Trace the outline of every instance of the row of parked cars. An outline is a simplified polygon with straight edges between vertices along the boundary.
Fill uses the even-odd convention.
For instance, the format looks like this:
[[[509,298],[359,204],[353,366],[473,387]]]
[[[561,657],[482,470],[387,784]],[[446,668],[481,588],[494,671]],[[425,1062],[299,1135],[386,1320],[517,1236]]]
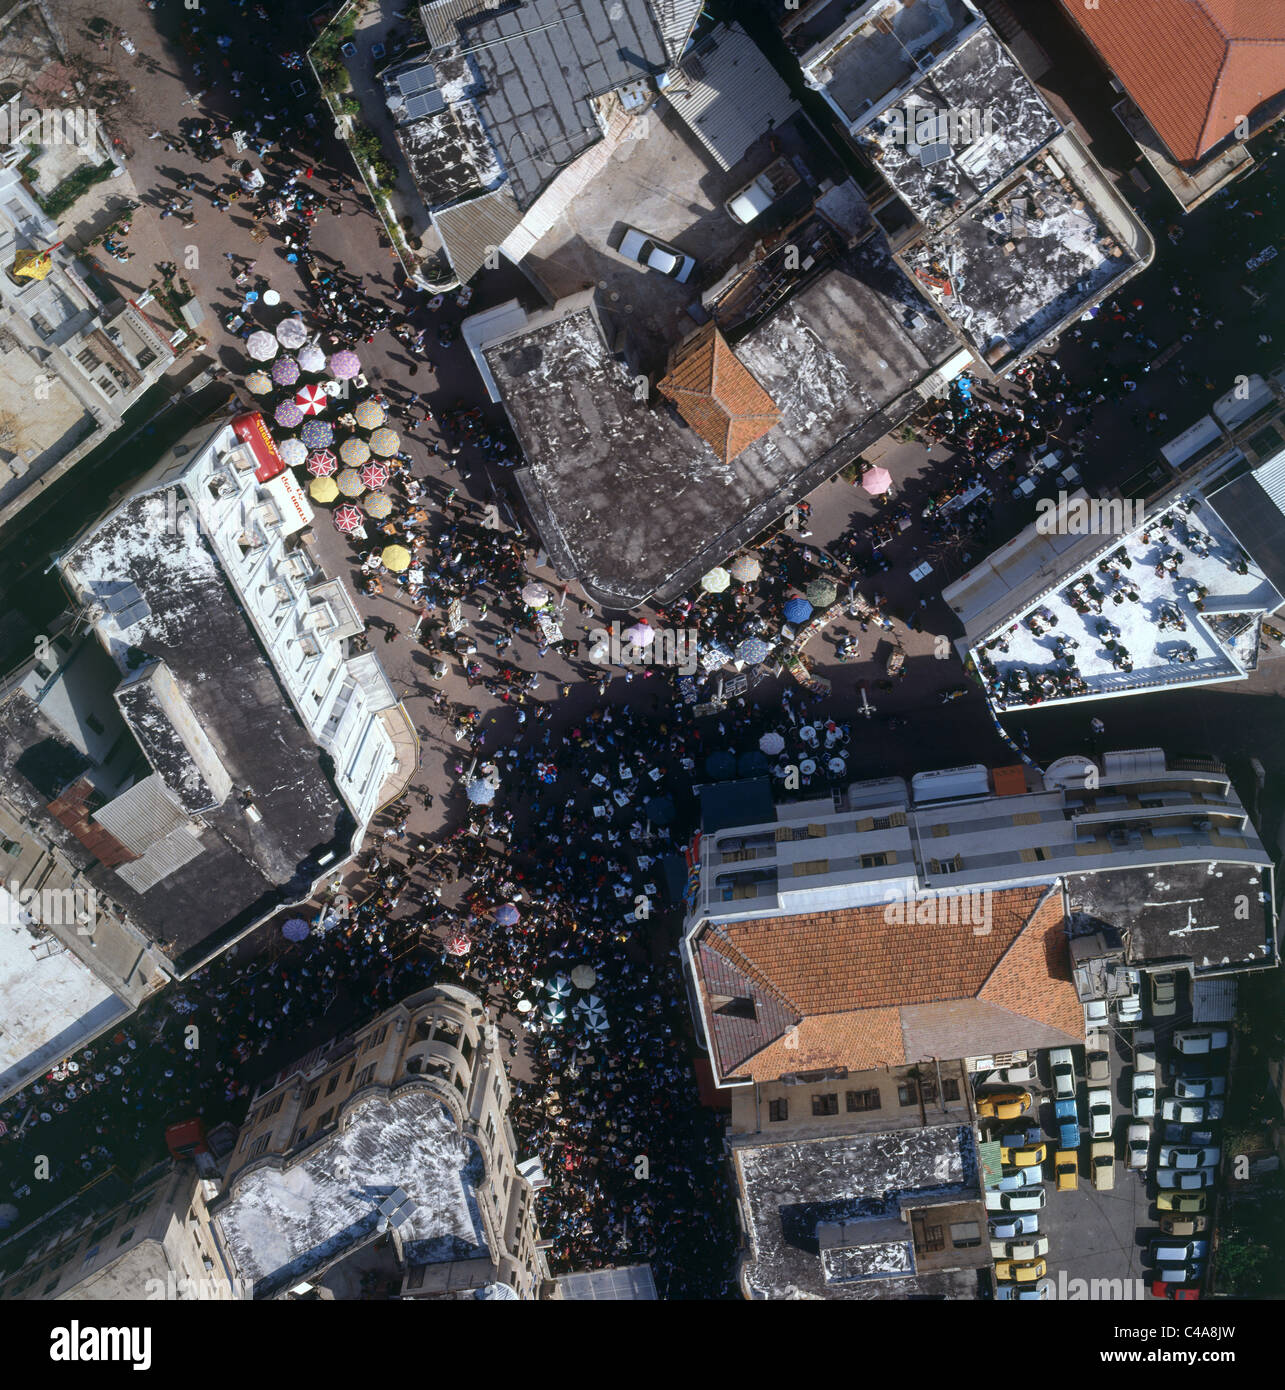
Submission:
[[[993,1121],[1000,1139],[1001,1175],[999,1183],[985,1192],[984,1201],[989,1214],[990,1246],[998,1288],[996,1297],[1004,1301],[1044,1300],[1049,1295],[1050,1281],[1046,1278],[1049,1240],[1040,1230],[1040,1213],[1047,1202],[1043,1166],[1048,1156],[1039,1125],[1032,1120],[1033,1093],[1017,1086],[979,1096],[977,1106],[979,1119]],[[1028,1082],[1034,1078],[1033,1066],[1009,1069],[999,1076],[1004,1082]]]

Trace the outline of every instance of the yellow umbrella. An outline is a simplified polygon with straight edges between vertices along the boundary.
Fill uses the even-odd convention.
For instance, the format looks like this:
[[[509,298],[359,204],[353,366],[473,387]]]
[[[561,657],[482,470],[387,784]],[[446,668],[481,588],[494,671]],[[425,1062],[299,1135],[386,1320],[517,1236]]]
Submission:
[[[381,558],[383,563],[390,571],[401,572],[409,568],[411,560],[411,554],[405,547],[398,545],[390,545],[382,551]]]
[[[355,437],[343,441],[339,451],[341,459],[347,464],[356,466],[363,464],[368,461],[371,455],[371,451],[365,440]]]
[[[337,476],[336,483],[338,491],[349,497],[359,497],[365,490],[359,471],[352,467],[341,470]]]
[[[309,492],[314,501],[324,503],[334,501],[339,495],[338,485],[332,476],[314,478],[309,485]]]
[[[400,449],[400,439],[397,432],[385,426],[375,430],[368,442],[371,453],[379,457],[390,457]]]

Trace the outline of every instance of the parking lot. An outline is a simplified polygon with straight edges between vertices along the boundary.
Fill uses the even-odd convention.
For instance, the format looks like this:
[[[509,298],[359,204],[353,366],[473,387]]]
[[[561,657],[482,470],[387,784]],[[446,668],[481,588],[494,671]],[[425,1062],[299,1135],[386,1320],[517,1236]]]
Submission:
[[[1038,1120],[1048,1155],[1044,1167],[1046,1204],[1038,1214],[1040,1235],[1047,1237],[1046,1272],[1049,1299],[1152,1299],[1151,1285],[1156,1276],[1148,1255],[1153,1241],[1162,1235],[1159,1222],[1164,1213],[1157,1208],[1157,1159],[1167,1126],[1160,1116],[1163,1102],[1173,1096],[1172,1063],[1177,1055],[1173,1042],[1175,1032],[1192,1028],[1188,983],[1180,975],[1174,1015],[1156,1018],[1151,1014],[1149,989],[1144,979],[1145,1013],[1137,1029],[1118,1026],[1114,1021],[1098,1031],[1109,1061],[1109,1081],[1087,1083],[1086,1047],[1071,1048],[1076,1082],[1076,1105],[1080,1125],[1076,1190],[1057,1191],[1054,1157],[1059,1148],[1049,1052],[1037,1054],[1036,1077],[1021,1086],[1032,1095],[1031,1124]],[[1126,1166],[1128,1129],[1135,1121],[1132,1113],[1135,1033],[1154,1033],[1156,1058],[1155,1117],[1151,1122],[1147,1169],[1131,1170]],[[1114,1184],[1108,1189],[1095,1187],[1092,1176],[1088,1092],[1110,1089]],[[1225,1075],[1229,1052],[1222,1050],[1192,1061],[1207,1062],[1210,1075]],[[983,1133],[1012,1132],[1019,1124],[983,1121]],[[1206,1190],[1206,1216],[1212,1218],[1216,1188]],[[1184,1145],[1193,1145],[1191,1126],[1175,1136]],[[1220,1124],[1206,1125],[1218,1146]],[[996,1088],[983,1085],[978,1099]],[[1177,1244],[1193,1237],[1173,1237]],[[1194,1239],[1208,1239],[1208,1231]]]

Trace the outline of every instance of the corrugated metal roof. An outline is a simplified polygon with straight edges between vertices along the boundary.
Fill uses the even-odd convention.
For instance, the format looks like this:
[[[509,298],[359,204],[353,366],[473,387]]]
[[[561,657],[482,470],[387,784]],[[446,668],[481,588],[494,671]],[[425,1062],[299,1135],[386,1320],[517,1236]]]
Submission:
[[[750,145],[769,130],[786,122],[800,109],[783,80],[749,36],[737,24],[718,29],[672,70],[664,95],[676,113],[708,149],[721,168],[730,169],[744,157]]]
[[[140,859],[120,867],[115,871],[135,892],[144,893],[168,876],[203,853],[204,849],[199,838],[191,832],[186,821],[183,825],[149,846]]]
[[[458,43],[460,39],[458,22],[476,14],[481,7],[477,0],[433,0],[420,6],[420,12],[424,27],[433,49],[448,47]]]
[[[1263,490],[1281,512],[1285,515],[1285,451],[1282,452],[1255,470],[1253,476]]]
[[[1233,1021],[1236,1013],[1237,991],[1237,981],[1224,979],[1201,979],[1194,982],[1192,992],[1192,1017],[1195,1024],[1225,1023]]]
[[[140,855],[179,826],[187,824],[187,818],[167,794],[160,775],[153,773],[118,796],[94,814],[93,819],[107,829],[123,844]]]
[[[485,263],[489,254],[498,248],[520,223],[523,215],[508,184],[490,193],[431,214],[453,269],[462,284],[467,284]]]
[[[671,62],[676,62],[681,57],[703,7],[704,0],[648,0]]]

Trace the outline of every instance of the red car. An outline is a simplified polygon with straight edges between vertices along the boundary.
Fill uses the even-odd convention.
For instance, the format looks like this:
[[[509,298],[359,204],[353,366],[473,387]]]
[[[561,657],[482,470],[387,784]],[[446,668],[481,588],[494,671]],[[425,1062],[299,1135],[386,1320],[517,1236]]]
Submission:
[[[1200,1290],[1197,1286],[1173,1284],[1162,1281],[1155,1281],[1151,1286],[1152,1296],[1178,1301],[1197,1301],[1200,1297]]]

